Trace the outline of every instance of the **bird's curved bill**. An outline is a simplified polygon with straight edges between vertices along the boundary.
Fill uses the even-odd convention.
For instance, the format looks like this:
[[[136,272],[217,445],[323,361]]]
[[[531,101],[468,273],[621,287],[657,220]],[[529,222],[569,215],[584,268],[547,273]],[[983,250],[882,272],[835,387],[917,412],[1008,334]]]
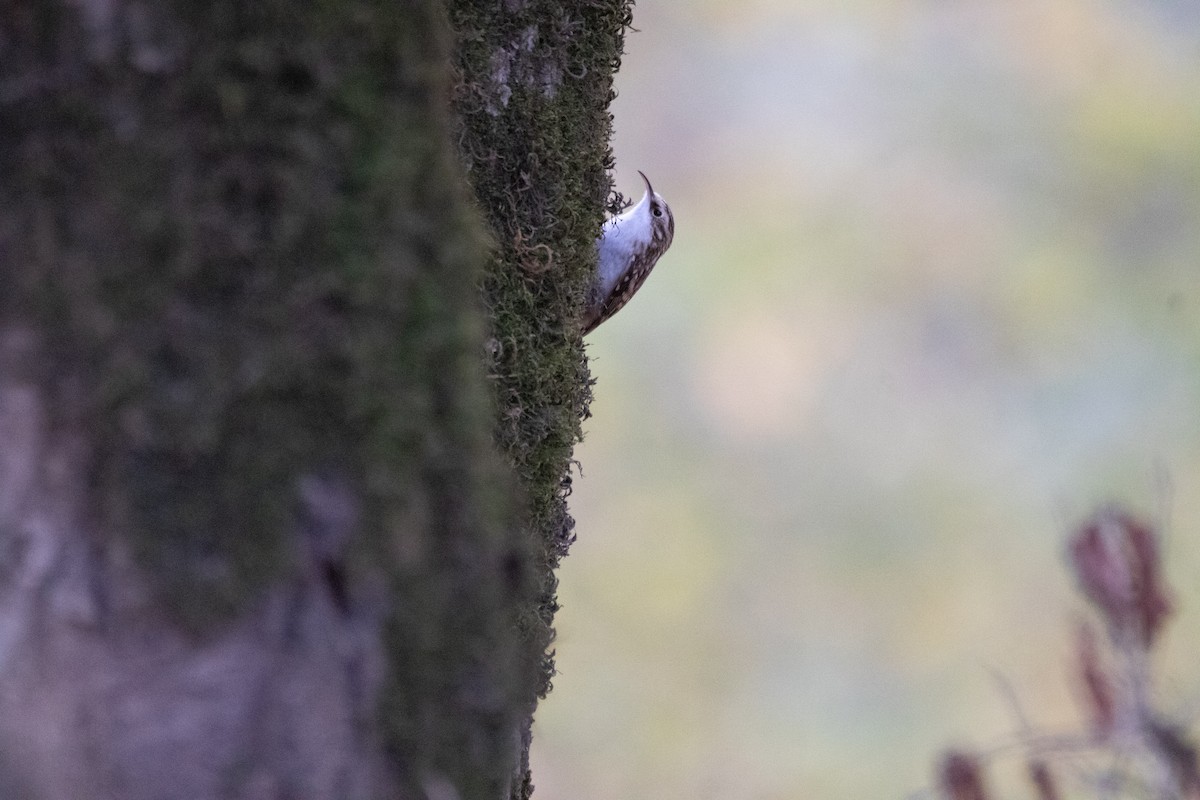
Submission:
[[[646,185],[647,190],[650,194],[654,194],[651,184],[649,180],[644,173],[639,170],[638,173],[642,178]]]

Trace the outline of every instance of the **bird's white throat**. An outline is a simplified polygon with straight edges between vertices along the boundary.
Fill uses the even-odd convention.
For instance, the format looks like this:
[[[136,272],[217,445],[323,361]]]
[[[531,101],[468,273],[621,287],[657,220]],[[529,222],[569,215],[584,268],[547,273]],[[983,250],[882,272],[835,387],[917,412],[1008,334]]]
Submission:
[[[631,261],[635,253],[648,247],[653,238],[653,218],[650,210],[651,196],[648,190],[638,203],[617,216],[611,218],[604,223],[600,239],[597,240],[599,289],[603,295],[611,292]]]

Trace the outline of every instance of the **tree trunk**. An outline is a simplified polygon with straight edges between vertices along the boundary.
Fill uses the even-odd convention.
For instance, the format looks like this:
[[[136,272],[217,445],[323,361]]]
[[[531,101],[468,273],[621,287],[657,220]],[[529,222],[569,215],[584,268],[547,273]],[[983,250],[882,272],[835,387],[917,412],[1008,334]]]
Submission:
[[[535,556],[536,597],[522,627],[531,656],[542,658],[534,693],[527,696],[517,794],[528,798],[533,788],[528,768],[530,725],[537,700],[549,692],[554,673],[552,624],[557,607],[555,570],[574,539],[574,522],[567,509],[572,452],[588,412],[591,384],[580,333],[580,316],[595,267],[595,244],[611,189],[611,117],[608,110],[633,0],[594,0],[572,4],[542,0],[449,0],[451,23],[456,35],[454,107],[458,115],[457,143],[471,183],[491,230],[493,246],[483,290],[491,326],[486,352],[498,410],[497,442],[518,475],[527,502],[526,525]],[[610,209],[618,210],[622,198],[613,196]]]
[[[122,0],[0,1],[0,800],[219,798],[498,798],[529,795],[529,727],[536,699],[549,690],[555,567],[572,539],[568,468],[590,388],[577,322],[608,184],[608,105],[628,3],[450,2],[451,31],[436,0],[153,4]],[[492,233],[490,246],[465,191],[464,166]]]

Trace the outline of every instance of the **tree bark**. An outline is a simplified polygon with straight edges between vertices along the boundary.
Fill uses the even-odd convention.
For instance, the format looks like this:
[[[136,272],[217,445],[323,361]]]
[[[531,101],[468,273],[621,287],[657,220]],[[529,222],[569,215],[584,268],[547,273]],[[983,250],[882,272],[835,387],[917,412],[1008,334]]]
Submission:
[[[501,797],[510,793],[521,724],[540,660],[514,631],[534,601],[533,554],[521,526],[513,481],[491,445],[492,406],[480,361],[484,327],[476,292],[485,249],[451,148],[447,32],[435,2],[167,3],[81,0],[2,4],[0,30],[0,798],[248,798]]]
[[[631,22],[632,0],[594,0],[572,4],[542,0],[449,0],[450,18],[456,37],[454,106],[459,121],[456,140],[473,189],[491,231],[493,247],[483,287],[490,324],[488,367],[499,413],[495,439],[517,474],[526,502],[525,528],[534,553],[536,596],[521,628],[531,655],[542,659],[534,687],[526,697],[516,797],[529,797],[533,788],[528,762],[531,723],[537,700],[549,692],[553,675],[553,619],[557,609],[555,569],[573,541],[575,524],[568,510],[573,445],[581,438],[581,421],[588,416],[592,384],[582,344],[580,316],[595,268],[595,248],[606,202],[616,212],[623,201],[610,190],[613,77],[623,52],[624,32]]]
[[[116,798],[528,798],[528,752],[534,704],[549,690],[556,565],[572,539],[569,465],[591,386],[577,326],[611,167],[607,109],[629,3],[387,1],[148,3],[131,0],[0,1],[0,799]]]

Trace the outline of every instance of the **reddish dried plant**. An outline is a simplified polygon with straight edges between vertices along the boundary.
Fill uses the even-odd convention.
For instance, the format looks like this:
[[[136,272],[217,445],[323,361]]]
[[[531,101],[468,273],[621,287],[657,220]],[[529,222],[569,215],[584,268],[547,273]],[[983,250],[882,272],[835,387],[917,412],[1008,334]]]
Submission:
[[[1190,799],[1200,797],[1200,757],[1198,757],[1196,746],[1191,743],[1184,732],[1173,726],[1157,721],[1152,721],[1147,726],[1147,733],[1155,749],[1161,756],[1173,775],[1182,795]]]
[[[985,788],[983,770],[978,757],[959,751],[949,751],[942,756],[939,768],[939,782],[943,795],[949,800],[988,800],[989,796]]]
[[[1098,736],[1107,737],[1114,732],[1116,721],[1116,692],[1107,670],[1102,662],[1098,641],[1093,626],[1081,622],[1077,638],[1077,647],[1079,675],[1083,690],[1084,701],[1091,718],[1092,729]]]
[[[1057,784],[1050,769],[1046,762],[1040,759],[1032,759],[1028,766],[1030,780],[1036,792],[1036,800],[1060,800],[1061,796],[1058,790]]]
[[[1071,559],[1082,591],[1099,611],[1114,634],[1119,636],[1132,635],[1145,649],[1150,647],[1172,609],[1161,575],[1161,563],[1155,534],[1152,528],[1120,509],[1107,509],[1096,514],[1081,526],[1070,544]]]
[[[1024,747],[1030,784],[1036,800],[1060,800],[1063,796],[1050,768],[1050,757],[1057,753],[1086,754],[1096,771],[1086,776],[1091,786],[1117,787],[1136,787],[1137,796],[1200,800],[1200,751],[1187,732],[1155,706],[1151,652],[1174,608],[1164,578],[1156,529],[1121,509],[1111,508],[1099,511],[1079,526],[1069,543],[1070,562],[1081,590],[1104,624],[1103,630],[1086,622],[1079,626],[1076,642],[1076,669],[1089,725],[1086,731],[1057,734],[1033,734],[1022,716]],[[937,762],[938,793],[946,800],[988,800],[984,770],[991,758],[950,750]],[[1012,748],[998,748],[994,756]]]

